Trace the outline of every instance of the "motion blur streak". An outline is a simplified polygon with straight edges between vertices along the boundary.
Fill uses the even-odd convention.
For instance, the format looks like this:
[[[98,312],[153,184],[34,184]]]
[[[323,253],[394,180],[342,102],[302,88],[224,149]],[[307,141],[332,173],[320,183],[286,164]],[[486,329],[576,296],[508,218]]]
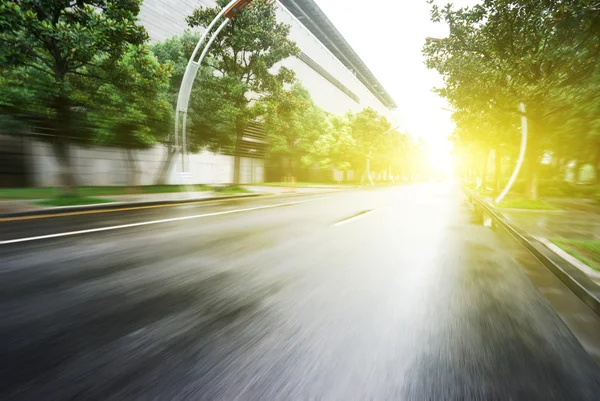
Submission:
[[[269,208],[286,206],[308,202],[311,200],[303,201],[291,202],[279,204],[232,210],[211,213],[172,218],[121,225],[104,227],[85,230],[64,232],[53,234],[0,241],[0,245],[4,245],[8,244],[41,240],[67,236],[87,234],[98,232],[122,229],[142,226],[167,223],[200,218],[209,217],[228,214],[239,213]],[[318,198],[318,200],[323,198]]]
[[[42,214],[36,214],[28,216],[21,216],[0,218],[0,222],[4,222],[28,220],[33,220],[50,218],[74,216],[90,214],[109,213],[128,211],[134,211],[148,209],[169,208],[200,204],[204,205],[212,203],[220,203],[233,201],[236,202],[238,198],[227,198],[225,199],[208,200],[193,201],[175,204],[170,203],[144,206],[139,206],[118,208],[102,210],[92,209],[94,210],[84,210],[73,212]]]
[[[600,370],[527,278],[492,230],[469,223],[470,213],[459,189],[446,182],[337,193],[325,200],[191,220],[19,244],[0,247],[0,399],[205,400],[597,400],[600,393]],[[53,221],[66,229],[112,223],[90,215]],[[122,224],[160,213],[173,217],[175,209],[119,214]],[[337,228],[332,224],[366,210],[378,211]],[[15,223],[1,225],[2,230],[26,233],[28,226]],[[197,214],[198,207],[177,209],[177,213]],[[244,200],[254,206],[270,200]],[[207,206],[210,211],[231,206]]]

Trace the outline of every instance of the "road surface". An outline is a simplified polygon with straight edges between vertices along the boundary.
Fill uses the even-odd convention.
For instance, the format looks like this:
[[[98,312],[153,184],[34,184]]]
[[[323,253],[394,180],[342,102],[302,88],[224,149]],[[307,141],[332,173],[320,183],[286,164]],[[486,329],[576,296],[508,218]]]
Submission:
[[[597,400],[600,395],[600,370],[541,295],[491,230],[471,223],[471,214],[459,189],[445,182],[294,197],[275,197],[17,221],[0,222],[0,400],[530,400]]]

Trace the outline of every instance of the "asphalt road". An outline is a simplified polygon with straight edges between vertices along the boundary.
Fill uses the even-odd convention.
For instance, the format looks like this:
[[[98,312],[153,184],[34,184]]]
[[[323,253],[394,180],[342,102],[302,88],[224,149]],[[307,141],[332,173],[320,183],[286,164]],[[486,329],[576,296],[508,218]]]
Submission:
[[[600,370],[491,230],[471,223],[471,214],[460,191],[448,182],[290,198],[279,197],[8,222],[0,223],[0,400],[507,400],[598,400],[600,396]]]

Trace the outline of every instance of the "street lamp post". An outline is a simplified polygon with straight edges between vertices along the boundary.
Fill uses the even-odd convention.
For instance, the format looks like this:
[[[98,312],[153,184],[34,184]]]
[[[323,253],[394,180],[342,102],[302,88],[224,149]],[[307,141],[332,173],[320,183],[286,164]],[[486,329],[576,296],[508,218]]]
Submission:
[[[389,164],[388,167],[388,174],[391,178],[392,183],[395,185],[395,180],[394,176],[392,172],[391,164]],[[401,126],[399,125],[394,127],[393,127],[384,132],[382,135],[385,135],[394,130],[398,129]],[[370,175],[369,178],[371,180],[371,184],[373,184]],[[369,176],[370,174],[370,167],[369,169]],[[369,159],[369,165],[370,163],[370,157]]]
[[[187,174],[186,156],[187,152],[186,124],[189,101],[191,90],[199,68],[210,47],[220,32],[224,29],[228,22],[243,10],[253,0],[231,0],[218,14],[209,25],[195,47],[190,58],[183,77],[179,91],[175,115],[175,148],[179,150],[179,125],[180,119],[182,120],[181,129],[181,169],[182,177]],[[224,15],[225,19],[212,34],[209,39],[200,55],[199,59],[195,61],[198,52],[213,28]]]

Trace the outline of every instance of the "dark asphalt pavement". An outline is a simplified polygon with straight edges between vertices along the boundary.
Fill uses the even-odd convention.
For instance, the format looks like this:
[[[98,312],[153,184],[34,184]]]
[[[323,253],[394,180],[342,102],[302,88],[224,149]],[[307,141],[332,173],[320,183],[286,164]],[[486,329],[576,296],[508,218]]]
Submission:
[[[449,183],[432,183],[308,196],[258,199],[0,223],[0,241],[12,239],[191,216],[196,218],[17,243],[0,245],[0,400],[553,400],[600,400],[600,369],[537,290],[493,231],[471,223],[471,214],[459,189]]]

